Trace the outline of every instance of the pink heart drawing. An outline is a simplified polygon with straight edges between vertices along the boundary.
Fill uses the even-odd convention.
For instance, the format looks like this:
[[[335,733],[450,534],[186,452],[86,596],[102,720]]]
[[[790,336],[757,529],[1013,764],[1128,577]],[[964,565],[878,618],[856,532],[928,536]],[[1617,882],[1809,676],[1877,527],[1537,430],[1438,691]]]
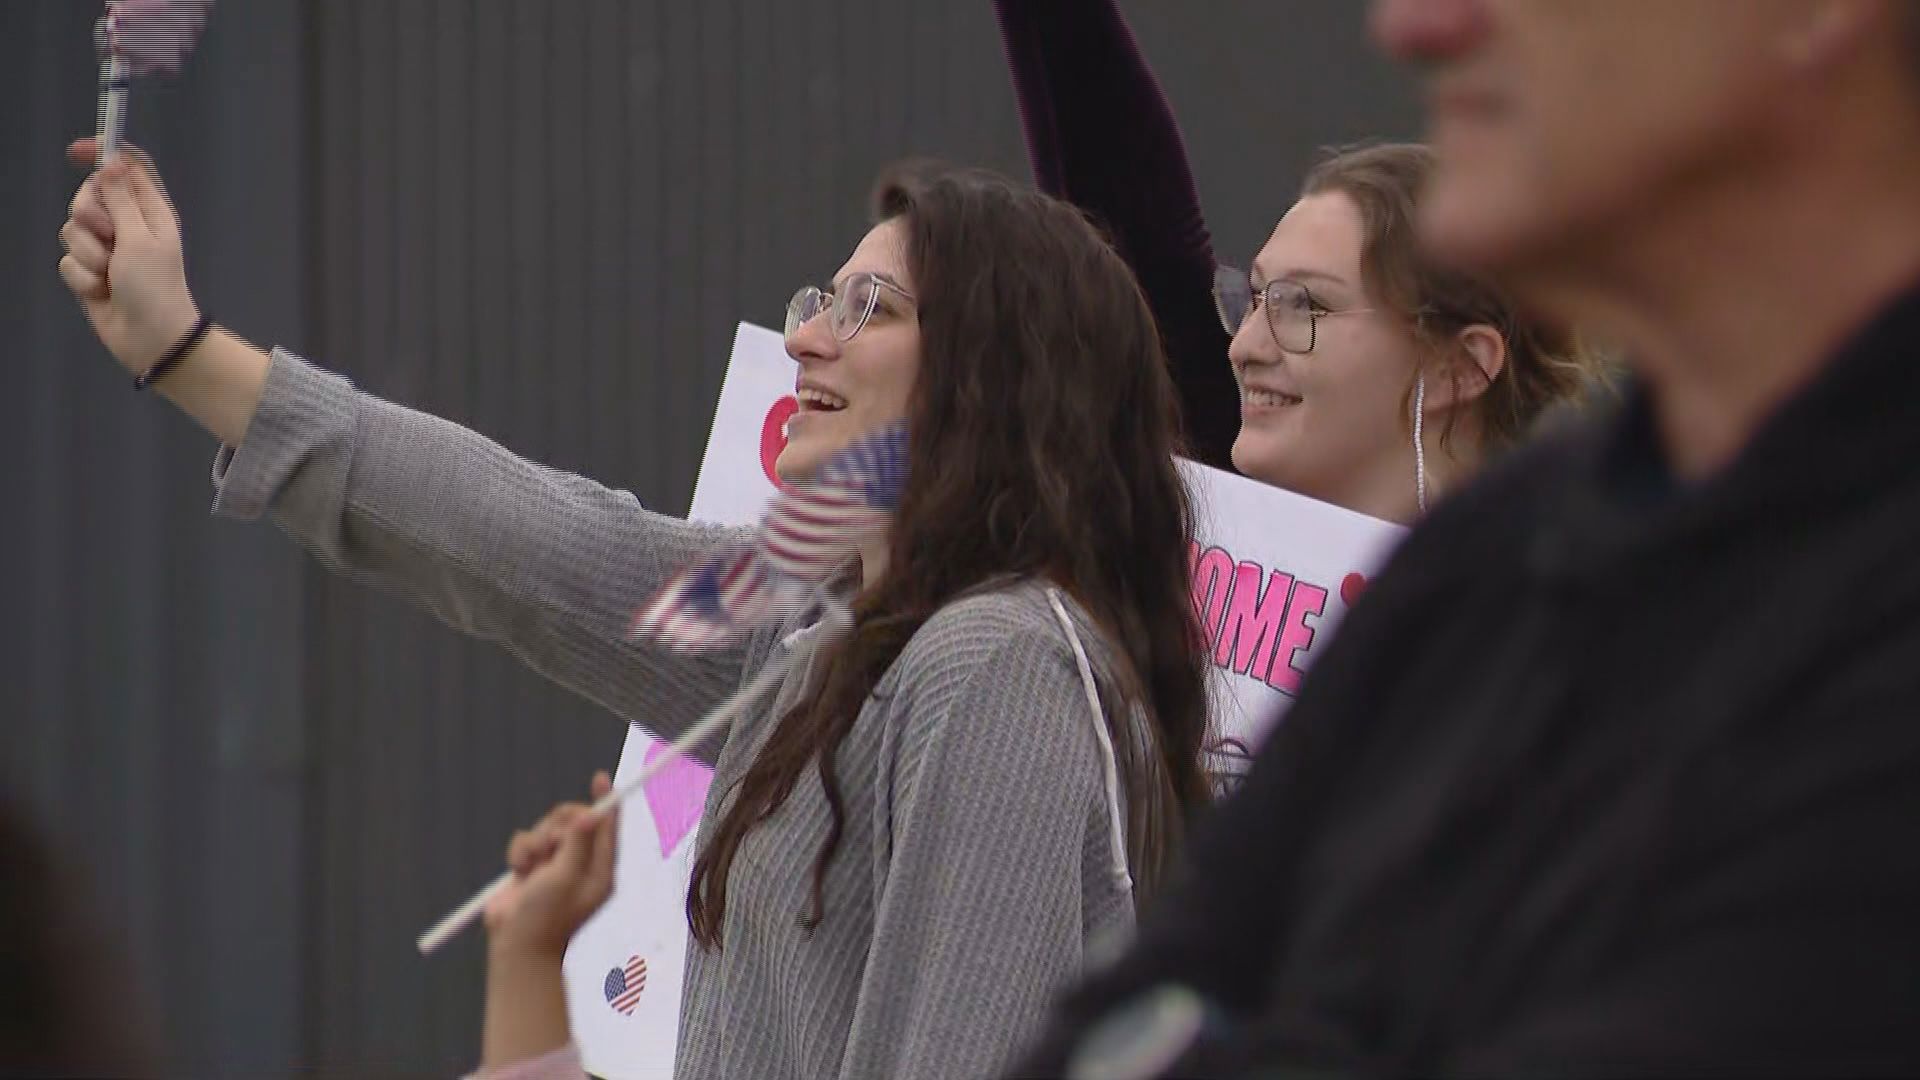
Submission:
[[[644,785],[644,794],[654,822],[662,859],[669,857],[698,822],[702,812],[712,772],[694,758],[680,757],[671,760]],[[649,766],[668,749],[667,743],[655,741],[649,748],[643,760]]]

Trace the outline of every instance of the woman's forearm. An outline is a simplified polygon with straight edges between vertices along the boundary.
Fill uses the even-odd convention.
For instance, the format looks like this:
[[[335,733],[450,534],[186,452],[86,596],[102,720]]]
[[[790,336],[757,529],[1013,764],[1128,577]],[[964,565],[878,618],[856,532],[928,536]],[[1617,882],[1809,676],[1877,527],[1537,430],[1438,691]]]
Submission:
[[[571,1040],[564,988],[562,956],[533,955],[510,947],[495,946],[489,955],[482,1053],[482,1068],[493,1070],[540,1056],[567,1045]]]
[[[1215,256],[1178,124],[1157,80],[1114,0],[996,0],[995,6],[1036,181],[1041,189],[1086,210],[1110,230],[1118,249],[1136,274],[1163,334],[1186,426],[1190,454],[1203,463],[1230,470],[1230,451],[1239,429],[1238,391],[1227,360],[1228,336],[1217,319],[1211,295]]]

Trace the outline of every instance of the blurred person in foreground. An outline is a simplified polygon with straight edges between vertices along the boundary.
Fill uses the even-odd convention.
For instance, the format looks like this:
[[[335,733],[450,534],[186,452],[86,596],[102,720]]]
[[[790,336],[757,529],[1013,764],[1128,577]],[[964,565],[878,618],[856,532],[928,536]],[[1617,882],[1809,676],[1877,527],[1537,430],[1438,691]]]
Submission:
[[[1866,0],[1382,0],[1371,9],[1377,40],[1424,72],[1438,169],[1422,208],[1422,237],[1436,257],[1504,282],[1533,309],[1624,341],[1636,377],[1620,412],[1532,447],[1435,509],[1352,614],[1242,788],[1198,834],[1190,874],[1146,919],[1133,949],[1072,992],[1015,1076],[1920,1074],[1920,696],[1920,196],[1920,4]]]
[[[149,1017],[138,993],[116,993],[104,1008],[97,981],[101,972],[112,971],[116,982],[127,982],[128,960],[102,926],[88,890],[57,849],[12,801],[0,794],[0,1077],[120,1076],[149,1075],[155,1067]]]

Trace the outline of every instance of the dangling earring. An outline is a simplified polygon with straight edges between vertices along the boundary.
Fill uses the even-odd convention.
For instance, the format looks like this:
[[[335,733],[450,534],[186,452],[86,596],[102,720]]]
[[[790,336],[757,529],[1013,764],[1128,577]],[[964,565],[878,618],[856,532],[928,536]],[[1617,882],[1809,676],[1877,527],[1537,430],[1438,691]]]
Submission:
[[[1427,486],[1427,471],[1425,461],[1423,433],[1424,401],[1424,375],[1417,380],[1413,403],[1412,423],[1415,464],[1416,497],[1419,512],[1424,516],[1428,506]]]

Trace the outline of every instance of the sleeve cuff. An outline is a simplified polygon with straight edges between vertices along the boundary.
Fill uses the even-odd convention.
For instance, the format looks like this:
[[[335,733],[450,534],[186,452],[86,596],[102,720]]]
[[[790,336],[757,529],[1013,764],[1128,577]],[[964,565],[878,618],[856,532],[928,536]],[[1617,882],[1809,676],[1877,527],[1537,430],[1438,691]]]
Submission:
[[[274,349],[260,400],[240,447],[220,446],[213,463],[214,514],[241,520],[254,520],[263,515],[300,461],[316,446],[339,436],[351,440],[356,412],[356,391],[348,379],[321,369],[280,348]]]
[[[584,1080],[586,1074],[576,1045],[569,1044],[534,1058],[526,1059],[495,1069],[482,1069],[468,1075],[467,1080]]]

